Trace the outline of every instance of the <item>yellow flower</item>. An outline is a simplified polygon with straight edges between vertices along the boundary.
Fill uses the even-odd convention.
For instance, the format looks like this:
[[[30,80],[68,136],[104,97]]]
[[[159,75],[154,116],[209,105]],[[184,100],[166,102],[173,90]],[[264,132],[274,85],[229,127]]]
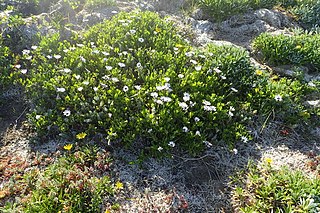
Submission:
[[[259,76],[263,74],[264,73],[260,70],[256,70],[255,74],[256,72],[256,75],[260,75]]]
[[[77,140],[78,139],[83,139],[88,135],[86,133],[82,132],[76,135]]]
[[[115,185],[115,188],[119,190],[122,189],[123,189],[123,183],[122,183],[119,181],[117,181]]]
[[[180,44],[176,44],[175,47],[180,48],[182,48],[184,46]]]
[[[303,47],[301,45],[297,45],[296,48],[297,49],[301,49]]]
[[[72,149],[73,145],[74,144],[68,144],[64,146],[64,149],[68,151]]]
[[[274,161],[270,158],[265,158],[265,162],[269,164],[272,164],[273,162]]]
[[[156,26],[155,30],[157,33],[161,32],[161,28],[157,27]]]

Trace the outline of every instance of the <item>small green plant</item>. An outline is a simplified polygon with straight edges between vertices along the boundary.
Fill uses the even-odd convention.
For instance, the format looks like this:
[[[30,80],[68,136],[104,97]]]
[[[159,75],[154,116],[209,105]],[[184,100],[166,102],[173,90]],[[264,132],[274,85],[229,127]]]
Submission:
[[[313,179],[298,171],[293,171],[284,167],[277,169],[272,168],[272,159],[265,159],[265,162],[259,167],[250,162],[247,175],[241,175],[234,179],[233,202],[235,209],[238,211],[247,213],[252,212],[282,212],[286,213],[297,212],[319,212],[320,208],[320,199],[319,195],[320,189],[320,180],[315,178]]]
[[[96,8],[108,6],[112,6],[116,5],[116,1],[114,0],[87,0],[85,4],[85,7],[88,8]]]
[[[305,29],[310,30],[312,30],[319,27],[320,13],[320,1],[318,0],[305,0],[303,1],[298,1],[297,5],[289,9],[297,18],[301,23]]]
[[[285,65],[289,64],[306,66],[312,70],[310,71],[319,71],[320,67],[319,59],[320,55],[320,34],[304,34],[293,36],[287,36],[283,35],[273,36],[269,34],[265,33],[256,38],[253,42],[253,47],[256,52],[261,52],[263,56],[265,61],[274,65]]]
[[[47,167],[43,170],[36,168],[30,170],[24,174],[22,178],[15,180],[15,187],[18,187],[23,193],[18,201],[11,205],[7,204],[2,207],[1,211],[12,210],[27,212],[101,212],[103,208],[103,202],[110,202],[113,204],[113,199],[117,192],[120,192],[123,187],[119,189],[120,182],[112,183],[109,167],[111,162],[108,153],[94,146],[87,146],[79,148],[66,145],[65,147],[66,153],[55,162]],[[17,194],[22,193],[17,191]],[[10,189],[14,190],[15,188]]]
[[[214,20],[222,21],[234,15],[240,14],[250,11],[248,10],[253,10],[263,8],[271,8],[276,5],[280,5],[284,2],[287,2],[285,1],[273,0],[269,1],[263,0],[223,0],[225,1],[217,0],[199,0],[199,5],[205,9],[212,16]]]

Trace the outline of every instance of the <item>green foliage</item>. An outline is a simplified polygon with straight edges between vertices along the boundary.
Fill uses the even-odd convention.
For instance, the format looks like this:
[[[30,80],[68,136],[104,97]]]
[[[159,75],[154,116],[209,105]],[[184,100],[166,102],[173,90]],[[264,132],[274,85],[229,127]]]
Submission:
[[[0,48],[0,64],[1,68],[0,77],[0,91],[3,90],[4,90],[4,88],[8,86],[12,83],[11,79],[12,66],[11,68],[12,60],[12,56],[10,51],[9,48],[3,45],[1,45]]]
[[[292,36],[279,35],[275,36],[265,33],[256,38],[253,43],[253,47],[256,52],[261,52],[265,60],[269,63],[276,65],[285,65],[289,64],[296,65],[301,65],[306,66],[310,68],[314,71],[319,71],[320,67],[320,63],[319,59],[320,55],[320,34],[304,34]]]
[[[247,12],[250,10],[253,10],[263,8],[272,8],[273,6],[281,4],[287,1],[275,0],[222,0],[199,0],[199,2],[200,6],[204,8],[215,20],[217,20],[221,21],[226,19],[233,15],[240,14]]]
[[[290,9],[289,9],[298,19],[306,29],[311,30],[319,27],[320,13],[320,1],[318,0],[300,0],[298,4]]]
[[[31,65],[31,69],[25,84],[30,98],[35,105],[34,111],[28,116],[40,134],[56,135],[61,133],[73,138],[80,132],[85,132],[92,137],[97,134],[102,134],[105,139],[113,142],[119,140],[128,144],[138,141],[143,141],[142,150],[147,150],[154,154],[159,153],[158,149],[170,150],[173,143],[179,147],[194,153],[198,152],[216,138],[225,140],[229,145],[247,134],[243,123],[247,114],[242,105],[254,79],[254,70],[251,66],[248,54],[243,50],[230,47],[222,47],[210,46],[204,51],[192,50],[190,46],[176,34],[172,24],[162,20],[156,14],[148,12],[140,13],[133,12],[129,14],[121,14],[112,20],[96,26],[91,29],[80,38],[72,42],[58,42],[58,36],[43,40],[38,48],[32,52],[33,56],[31,61],[24,59],[26,66]]]
[[[97,8],[105,6],[112,6],[116,5],[116,1],[114,0],[87,0],[85,4],[85,7],[90,8]]]
[[[221,47],[209,45],[204,50],[194,49],[177,34],[171,22],[160,19],[158,15],[150,12],[120,13],[111,20],[93,27],[72,41],[59,42],[59,35],[43,39],[38,48],[24,55],[20,61],[23,67],[30,67],[27,74],[22,77],[22,82],[26,87],[26,91],[34,107],[28,118],[34,125],[39,135],[52,136],[59,135],[74,140],[80,132],[86,133],[90,139],[98,135],[109,142],[120,143],[127,146],[132,144],[146,154],[161,155],[177,148],[195,154],[220,140],[230,145],[239,140],[250,138],[246,129],[247,122],[255,111],[261,112],[280,111],[286,112],[291,110],[295,116],[301,110],[296,103],[304,93],[302,85],[285,79],[275,83],[269,76],[257,76],[246,51],[229,46]],[[277,96],[281,96],[281,100],[277,100]]]
[[[20,212],[96,212],[102,212],[102,207],[103,201],[112,202],[113,197],[119,189],[111,181],[109,168],[111,160],[106,152],[94,146],[86,146],[79,148],[75,147],[77,151],[66,151],[65,156],[61,157],[54,163],[50,165],[42,171],[36,168],[32,169],[23,175],[22,179],[18,180],[16,184],[25,187],[22,189],[25,193],[20,198],[20,202],[17,202],[12,205],[7,204],[0,210],[5,212],[13,209]]]
[[[235,178],[234,179],[235,188],[233,192],[234,205],[238,211],[247,213],[252,212],[282,212],[286,213],[297,212],[319,212],[320,208],[320,200],[319,196],[320,184],[320,179],[312,179],[299,171],[293,171],[287,168],[276,169],[272,168],[270,162],[266,162],[259,168],[255,165],[249,165],[248,170],[248,174],[244,176],[242,175]]]

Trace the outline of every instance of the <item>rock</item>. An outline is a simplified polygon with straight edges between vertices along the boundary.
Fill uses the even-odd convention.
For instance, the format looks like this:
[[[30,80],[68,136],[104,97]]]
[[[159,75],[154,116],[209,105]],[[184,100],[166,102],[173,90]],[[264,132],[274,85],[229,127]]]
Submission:
[[[288,18],[288,17],[283,14],[279,12],[274,10],[264,9],[260,9],[254,12],[254,14],[255,16],[256,14],[257,18],[264,21],[271,26],[275,28],[278,28],[291,27],[294,25]]]
[[[195,19],[196,20],[206,20],[210,18],[210,16],[206,15],[208,14],[204,12],[203,9],[199,8],[195,10],[194,10],[191,15],[191,17]]]
[[[62,24],[64,25],[68,23],[75,23],[76,19],[76,12],[68,2],[69,1],[60,0],[50,8],[50,16],[52,16],[60,19],[60,24]]]
[[[165,11],[169,13],[179,13],[182,8],[186,5],[187,0],[160,0],[162,1],[157,1],[152,3],[153,7],[155,11]]]
[[[209,21],[204,21],[200,20],[200,21],[195,22],[194,29],[199,32],[202,33],[212,33],[215,27],[213,23]]]
[[[105,7],[107,8],[103,8],[99,9],[99,8],[92,10],[83,10],[76,15],[77,23],[83,27],[93,26],[94,25],[103,21],[107,19],[111,19],[111,17],[115,15],[119,12],[119,8],[117,7]]]

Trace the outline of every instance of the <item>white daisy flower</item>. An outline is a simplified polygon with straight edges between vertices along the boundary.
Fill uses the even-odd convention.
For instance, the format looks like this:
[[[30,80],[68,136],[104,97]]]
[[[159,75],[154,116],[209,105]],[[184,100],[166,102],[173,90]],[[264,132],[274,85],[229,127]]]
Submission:
[[[179,74],[178,77],[178,78],[182,79],[180,78],[184,78],[184,75],[183,74]]]
[[[277,101],[281,102],[283,100],[281,95],[279,94],[275,95],[275,98],[273,98]]]
[[[184,101],[186,102],[190,100],[190,94],[186,92],[185,91],[183,98]]]
[[[105,68],[109,71],[113,69],[113,67],[111,66],[105,66]]]
[[[153,92],[149,94],[154,98],[157,98],[158,97],[158,93],[157,92]]]
[[[119,82],[119,79],[115,77],[113,77],[110,79],[114,82]]]
[[[158,99],[159,100],[155,100],[155,103],[162,105],[163,103],[163,101]]]
[[[54,55],[53,57],[58,60],[59,59],[61,58],[61,55]]]
[[[183,132],[188,132],[190,130],[185,126],[182,128]]]
[[[125,64],[120,62],[119,64],[118,62],[119,67],[124,68],[126,65]]]
[[[187,109],[188,111],[189,106],[184,102],[180,102],[179,105],[180,108],[181,106],[182,110],[186,111]]]
[[[138,41],[142,43],[145,41],[143,38],[139,38]]]
[[[123,89],[124,92],[127,92],[129,90],[128,86],[124,86]]]
[[[26,69],[21,69],[21,73],[24,74],[26,74],[28,70]]]
[[[200,120],[200,118],[198,117],[196,117],[194,118],[195,122],[199,122]]]
[[[248,141],[248,138],[244,136],[241,136],[241,141],[245,143],[249,142]]]
[[[65,92],[66,90],[67,89],[60,87],[62,88],[57,88],[57,92]]]
[[[196,66],[195,69],[196,71],[200,71],[202,68],[202,66]]]
[[[215,106],[211,106],[205,105],[204,108],[205,111],[216,111],[216,107]]]
[[[160,152],[164,149],[160,146],[158,148],[159,153]]]
[[[191,63],[196,65],[197,63],[198,65],[198,62],[194,60],[190,60]]]
[[[141,88],[141,86],[140,85],[136,85],[133,87],[137,90],[140,90]]]
[[[83,89],[83,87],[78,87],[77,89],[78,91],[82,91]]]
[[[175,147],[175,143],[172,141],[171,141],[167,144],[171,147]]]
[[[71,115],[71,111],[68,109],[66,110],[65,111],[64,109],[63,114],[67,117]]]
[[[169,83],[170,79],[169,77],[165,77],[164,79],[167,83],[168,81]]]
[[[164,102],[170,102],[173,100],[169,97],[162,96],[161,98],[160,96],[160,100],[162,100]]]

